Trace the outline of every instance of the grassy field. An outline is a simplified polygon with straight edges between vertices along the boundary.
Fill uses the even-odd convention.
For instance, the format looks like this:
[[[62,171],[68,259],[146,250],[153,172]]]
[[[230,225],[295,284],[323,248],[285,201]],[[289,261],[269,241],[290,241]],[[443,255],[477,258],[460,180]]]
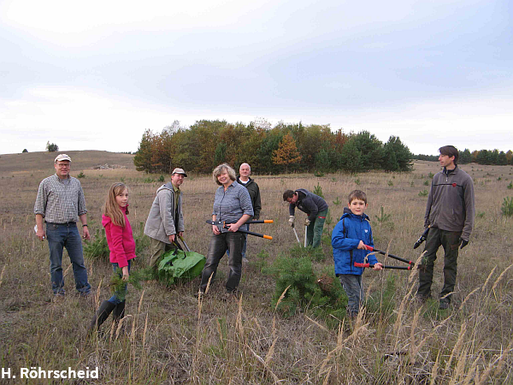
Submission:
[[[109,333],[109,320],[105,325],[106,335],[86,339],[86,327],[98,302],[108,298],[111,269],[108,262],[86,260],[90,282],[94,289],[94,300],[75,296],[73,276],[67,256],[63,258],[68,295],[58,302],[52,299],[49,273],[48,246],[35,238],[33,207],[39,182],[53,172],[53,153],[0,155],[0,365],[18,376],[21,368],[40,367],[46,370],[81,370],[99,368],[99,379],[73,380],[63,383],[86,384],[167,384],[184,383],[207,384],[496,384],[513,383],[513,268],[513,218],[502,215],[501,206],[505,198],[512,196],[513,166],[462,165],[475,181],[477,217],[470,243],[460,254],[457,285],[452,308],[440,311],[435,299],[422,306],[413,301],[417,279],[417,271],[366,271],[364,275],[368,301],[367,312],[354,322],[316,317],[310,308],[303,309],[290,318],[280,317],[271,304],[275,289],[275,280],[261,269],[298,246],[288,222],[288,207],[281,199],[284,189],[308,188],[311,192],[319,184],[331,211],[332,223],[325,227],[324,260],[313,262],[316,275],[333,268],[329,234],[341,215],[348,193],[357,188],[367,192],[376,247],[411,260],[418,259],[423,249],[412,250],[412,246],[423,230],[423,218],[431,176],[439,170],[437,162],[415,162],[414,172],[397,174],[374,172],[356,175],[331,174],[320,177],[309,175],[254,176],[262,192],[262,219],[274,219],[275,224],[255,226],[251,229],[273,235],[272,241],[251,237],[248,244],[249,264],[245,264],[240,288],[243,294],[239,302],[223,302],[222,297],[228,269],[224,258],[210,294],[199,304],[197,298],[198,280],[179,286],[168,288],[155,281],[145,282],[141,291],[130,287],[127,299],[127,313],[120,334]],[[69,152],[73,160],[71,175],[85,175],[80,179],[86,196],[91,234],[100,228],[101,206],[111,183],[122,180],[130,187],[130,219],[136,235],[140,233],[157,189],[162,183],[157,181],[160,176],[137,172],[132,163],[132,155],[93,151]],[[211,231],[205,220],[210,218],[216,186],[210,176],[189,175],[182,187],[186,227],[185,240],[194,251],[206,254]],[[441,287],[443,254],[439,251],[432,294],[436,298]],[[46,380],[21,379],[0,379],[0,383],[50,383]],[[147,266],[148,256],[144,252],[135,260],[134,269]],[[113,168],[94,169],[106,164]]]

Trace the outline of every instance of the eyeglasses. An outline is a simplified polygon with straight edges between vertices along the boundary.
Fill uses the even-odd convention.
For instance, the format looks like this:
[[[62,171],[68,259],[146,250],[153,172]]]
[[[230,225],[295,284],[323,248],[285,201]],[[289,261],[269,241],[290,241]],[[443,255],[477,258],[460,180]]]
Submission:
[[[60,168],[69,168],[70,166],[69,162],[68,164],[66,163],[61,163],[59,164],[59,163],[56,165]]]

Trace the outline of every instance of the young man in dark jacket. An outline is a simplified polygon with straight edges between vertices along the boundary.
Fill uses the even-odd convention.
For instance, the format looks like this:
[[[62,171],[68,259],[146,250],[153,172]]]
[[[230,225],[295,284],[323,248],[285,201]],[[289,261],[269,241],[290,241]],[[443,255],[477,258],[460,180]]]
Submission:
[[[261,200],[259,187],[255,181],[250,177],[251,173],[251,168],[248,163],[244,163],[240,165],[239,172],[239,177],[237,177],[237,182],[243,186],[248,190],[250,196],[253,209],[254,213],[253,219],[258,220],[260,216],[261,206]],[[247,234],[245,234],[245,241],[242,250],[242,257],[243,261],[247,262],[246,250],[247,240]],[[245,224],[242,227],[249,231],[249,224]]]
[[[464,247],[468,244],[475,217],[474,188],[472,178],[457,166],[458,156],[458,150],[453,146],[444,146],[439,149],[440,154],[439,161],[443,170],[434,175],[428,199],[425,216],[425,228],[429,228],[426,243],[424,256],[419,267],[419,284],[417,296],[422,302],[430,297],[434,263],[436,259],[436,254],[439,247],[443,246],[445,252],[444,267],[444,285],[440,295],[440,308],[445,310],[449,307],[456,282],[458,249]]]
[[[290,190],[286,190],[283,195],[283,200],[289,202],[289,223],[291,227],[294,227],[295,215],[294,217],[296,207],[307,214],[308,216],[305,220],[305,226],[307,226],[307,245],[315,248],[320,246],[321,238],[323,230],[323,226],[328,212],[328,206],[324,199],[317,195],[312,193],[305,189],[298,189],[294,191]]]

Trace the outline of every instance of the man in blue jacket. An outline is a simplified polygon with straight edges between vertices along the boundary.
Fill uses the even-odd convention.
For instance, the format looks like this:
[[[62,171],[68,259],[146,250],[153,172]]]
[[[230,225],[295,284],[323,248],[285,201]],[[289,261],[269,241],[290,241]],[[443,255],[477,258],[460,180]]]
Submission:
[[[354,263],[364,263],[364,259],[368,254],[368,262],[372,265],[374,270],[382,270],[382,264],[378,262],[374,254],[369,254],[365,245],[374,247],[372,232],[369,218],[364,212],[368,207],[366,194],[362,191],[358,190],[353,190],[348,197],[348,204],[349,210],[345,209],[343,215],[338,223],[335,227],[332,234],[332,243],[335,268],[335,273],[343,287],[348,297],[348,312],[351,318],[355,318],[364,300],[364,293],[362,279],[363,268],[354,266]]]

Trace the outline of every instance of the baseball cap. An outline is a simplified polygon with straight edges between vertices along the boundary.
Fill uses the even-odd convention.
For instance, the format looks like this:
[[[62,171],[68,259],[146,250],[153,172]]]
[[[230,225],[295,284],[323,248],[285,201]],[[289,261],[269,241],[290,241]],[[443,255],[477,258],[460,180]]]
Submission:
[[[185,176],[183,177],[187,177],[187,175],[183,169],[181,168],[175,168],[172,173],[172,175],[177,174],[181,174]]]
[[[55,158],[54,163],[55,163],[59,161],[67,161],[71,162],[71,158],[66,154],[60,154]]]

